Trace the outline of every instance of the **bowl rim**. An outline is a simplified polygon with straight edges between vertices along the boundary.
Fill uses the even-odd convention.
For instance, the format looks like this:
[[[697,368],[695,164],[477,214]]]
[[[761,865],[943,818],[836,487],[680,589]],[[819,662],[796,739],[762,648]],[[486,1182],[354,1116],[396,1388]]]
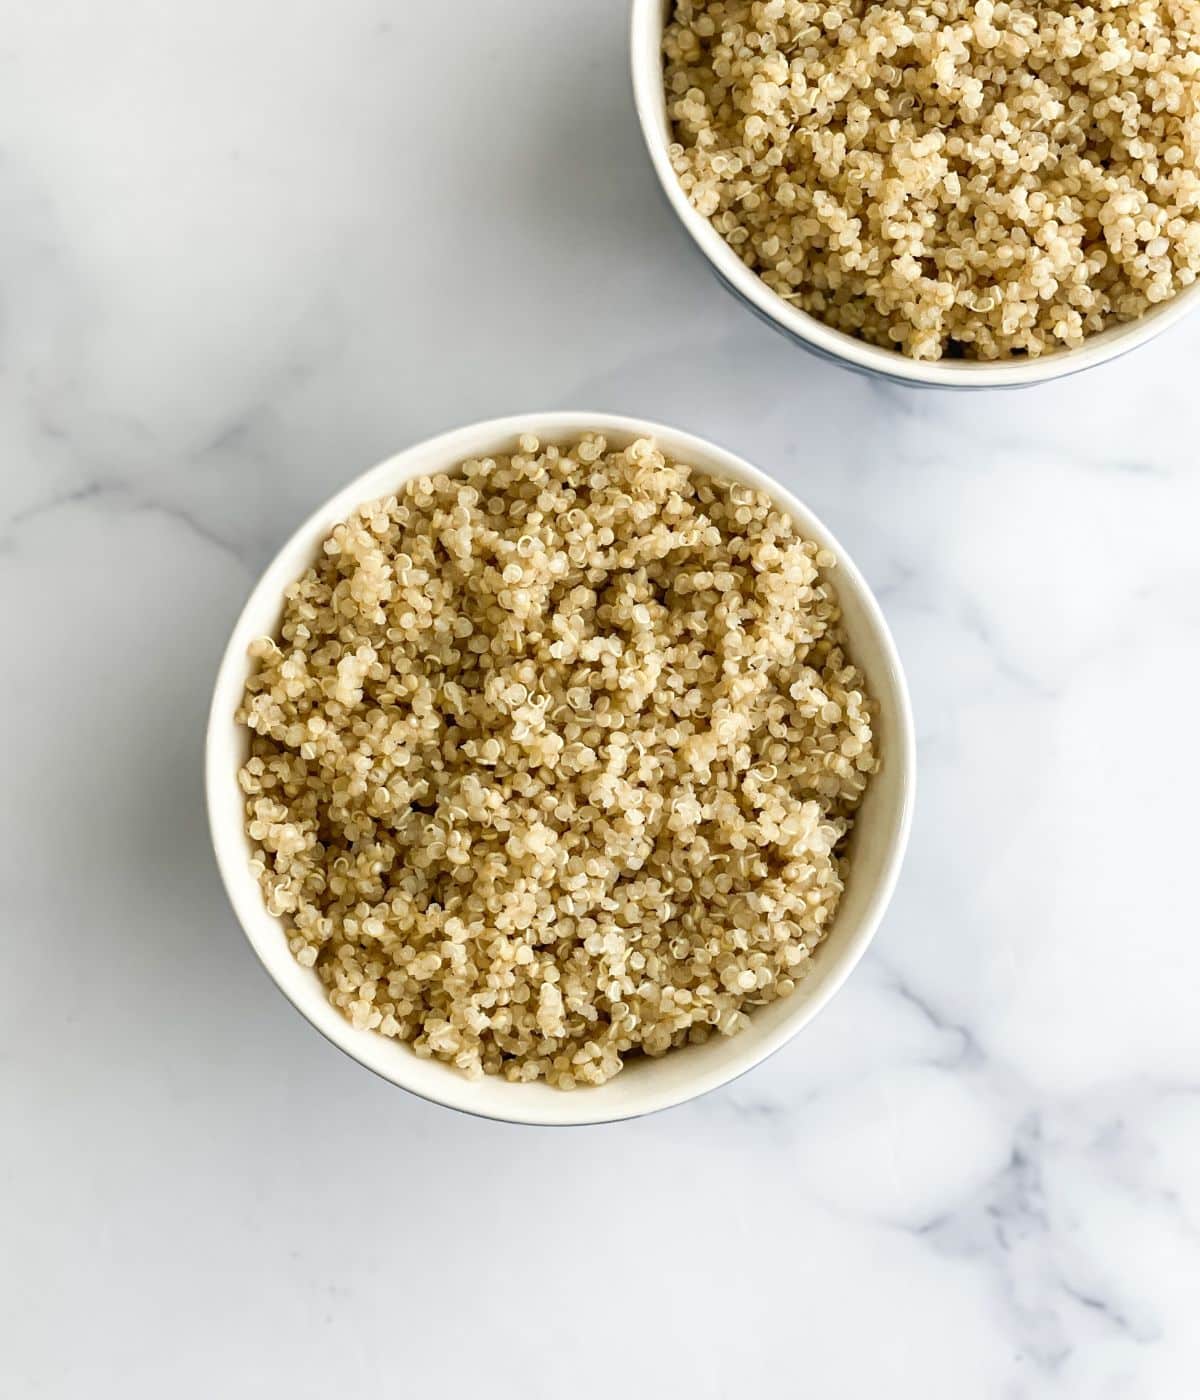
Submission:
[[[902,868],[911,828],[916,786],[916,741],[909,689],[895,643],[877,599],[852,558],[820,518],[776,480],[727,449],[684,430],[633,416],[571,410],[519,414],[484,420],[414,443],[345,483],[288,535],[256,580],[233,625],[219,664],[208,715],[205,745],[205,793],[210,839],[228,900],[242,932],[271,981],[299,1013],[332,1044],[379,1077],[427,1101],[491,1120],[542,1126],[590,1125],[641,1117],[697,1098],[738,1078],[787,1044],[827,1006],[863,956],[886,913]],[[331,526],[361,503],[383,495],[414,476],[446,469],[469,457],[499,451],[525,431],[549,441],[563,441],[583,432],[655,437],[672,456],[694,461],[701,470],[755,483],[837,556],[837,587],[853,595],[878,652],[878,675],[887,672],[894,703],[887,761],[897,766],[897,811],[888,835],[881,869],[850,938],[838,947],[838,961],[828,968],[819,987],[778,1024],[754,1038],[733,1037],[730,1056],[674,1089],[641,1087],[638,1105],[605,1109],[602,1086],[570,1094],[547,1089],[556,1098],[534,1102],[517,1098],[524,1085],[503,1085],[514,1097],[502,1110],[471,1099],[479,1083],[450,1070],[436,1092],[414,1086],[393,1059],[371,1053],[381,1039],[373,1032],[357,1031],[323,997],[321,1019],[285,984],[284,969],[299,969],[278,921],[266,913],[256,881],[245,893],[248,864],[243,826],[229,822],[227,810],[238,769],[228,767],[230,726],[246,675],[248,641],[263,631],[255,622],[282,599],[282,588],[303,570],[302,558],[312,555]],[[413,1065],[429,1063],[411,1055]]]
[[[920,361],[856,338],[785,302],[745,263],[689,201],[671,165],[660,122],[665,110],[662,76],[661,43],[665,15],[673,0],[630,0],[630,59],[634,103],[645,146],[662,190],[683,227],[728,288],[777,329],[826,358],[838,361],[861,372],[916,386],[971,389],[1026,387],[1069,376],[1108,362],[1150,341],[1192,311],[1200,294],[1200,279],[1130,323],[1122,323],[1088,337],[1081,345],[1033,358],[1004,361]]]

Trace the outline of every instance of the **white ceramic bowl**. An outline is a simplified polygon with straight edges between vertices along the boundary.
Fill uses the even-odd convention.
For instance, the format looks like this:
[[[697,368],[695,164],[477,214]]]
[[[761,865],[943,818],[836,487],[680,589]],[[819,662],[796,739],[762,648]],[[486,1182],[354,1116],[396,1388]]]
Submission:
[[[1024,358],[992,362],[949,360],[924,363],[872,345],[830,327],[782,299],[750,270],[704,217],[693,208],[680,185],[667,154],[671,139],[663,84],[661,43],[664,25],[675,0],[632,0],[631,57],[634,99],[644,138],[660,183],[675,213],[727,288],[766,321],[806,349],[857,370],[907,384],[948,388],[1021,387],[1052,380],[1107,362],[1147,342],[1192,310],[1200,297],[1200,281],[1136,320],[1090,337],[1081,346],[1032,359]]]
[[[219,867],[234,910],[257,956],[286,997],[329,1040],[372,1071],[428,1100],[488,1117],[531,1124],[574,1124],[614,1121],[672,1106],[725,1083],[756,1065],[800,1031],[833,996],[864,952],[890,900],[907,841],[915,780],[914,740],[909,702],[901,666],[885,621],[866,582],[830,533],[810,511],[762,473],[721,448],[684,432],[640,420],[595,413],[536,413],[475,424],[408,449],[351,482],[316,511],[287,541],[255,587],[233,631],[217,677],[207,734],[206,783],[211,834]],[[248,749],[248,733],[233,722],[249,670],[247,645],[278,627],[284,589],[309,567],[332,526],[364,502],[393,492],[409,478],[450,469],[466,458],[514,450],[519,433],[533,431],[544,441],[565,442],[592,428],[620,447],[640,436],[653,436],[668,454],[722,478],[745,481],[770,493],[808,536],[834,551],[839,559],[833,572],[852,652],[880,706],[878,736],[884,766],[867,791],[852,837],[853,867],[831,932],[819,950],[811,972],[792,997],[754,1012],[749,1029],[732,1038],[715,1037],[703,1045],[681,1048],[658,1060],[637,1060],[602,1087],[563,1092],[540,1083],[516,1085],[494,1076],[473,1082],[441,1062],[418,1058],[405,1044],[353,1027],[331,1006],[315,973],[294,961],[279,920],[269,915],[250,867],[250,847],[243,828],[243,801],[236,775]]]

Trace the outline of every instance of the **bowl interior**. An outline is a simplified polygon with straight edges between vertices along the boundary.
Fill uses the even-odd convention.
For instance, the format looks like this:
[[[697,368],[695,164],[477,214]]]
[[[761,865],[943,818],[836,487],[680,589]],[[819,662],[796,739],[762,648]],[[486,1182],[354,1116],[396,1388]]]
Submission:
[[[829,999],[866,948],[891,893],[906,841],[913,787],[912,727],[904,681],[887,627],[866,584],[831,534],[806,508],[759,471],[703,441],[663,426],[593,414],[524,415],[458,431],[400,454],[351,483],[310,518],[285,545],[256,586],[235,628],[219,672],[211,711],[207,755],[209,815],[218,862],[234,908],[260,960],[293,1004],[330,1040],[382,1076],[432,1100],[483,1115],[526,1122],[557,1123],[607,1121],[645,1113],[692,1097],[737,1076],[784,1043]],[[611,443],[622,447],[640,435],[653,435],[668,454],[724,478],[745,481],[769,492],[807,535],[838,554],[833,572],[851,650],[879,704],[878,731],[884,766],[868,789],[851,838],[852,869],[833,927],[794,996],[756,1011],[746,1032],[678,1050],[659,1060],[634,1059],[618,1077],[601,1087],[565,1092],[541,1084],[517,1085],[495,1078],[472,1082],[442,1062],[420,1059],[405,1045],[370,1032],[355,1031],[329,1003],[315,973],[300,966],[290,954],[280,921],[269,915],[249,866],[250,844],[244,832],[242,795],[235,776],[248,751],[249,734],[232,720],[250,669],[247,645],[278,627],[283,590],[309,567],[329,529],[363,502],[391,492],[412,477],[452,467],[468,456],[515,450],[517,435],[526,430],[560,443],[590,429],[603,431]]]
[[[1022,387],[1069,375],[1119,357],[1161,333],[1195,307],[1200,296],[1200,281],[1132,321],[1090,336],[1082,345],[1033,358],[985,362],[957,360],[916,361],[898,352],[877,347],[831,327],[780,298],[741,259],[706,219],[693,208],[673,172],[667,152],[672,139],[662,76],[662,34],[675,0],[633,0],[631,24],[631,60],[635,103],[650,157],[665,195],[687,231],[729,289],[769,323],[809,349],[859,371],[915,385],[952,388]]]

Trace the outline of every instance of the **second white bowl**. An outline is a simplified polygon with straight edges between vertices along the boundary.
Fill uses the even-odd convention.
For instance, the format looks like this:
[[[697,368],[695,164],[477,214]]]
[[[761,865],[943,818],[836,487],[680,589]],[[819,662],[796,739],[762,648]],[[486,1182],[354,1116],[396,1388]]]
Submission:
[[[256,585],[233,631],[218,674],[209,720],[206,754],[207,803],[215,855],[234,910],[263,967],[296,1008],[336,1046],[384,1078],[432,1101],[486,1117],[533,1124],[576,1124],[620,1120],[677,1104],[732,1080],[785,1044],[827,1004],[865,951],[891,897],[907,842],[915,782],[914,740],[908,693],[895,647],[877,603],[860,573],[822,522],[778,484],[736,456],[698,437],[653,422],[596,413],[560,412],[516,416],[472,425],[410,448],[354,480],[317,510],[288,540]],[[817,952],[812,970],[791,997],[755,1011],[747,1031],[676,1050],[659,1059],[637,1059],[606,1085],[566,1092],[540,1084],[513,1084],[495,1076],[474,1082],[440,1061],[419,1058],[408,1046],[373,1032],[356,1030],[329,1002],[316,973],[295,962],[280,921],[269,914],[250,866],[251,850],[244,828],[244,799],[236,777],[248,751],[248,732],[233,721],[251,668],[246,649],[254,638],[275,633],[285,588],[310,566],[332,527],[364,502],[387,495],[412,478],[451,469],[465,459],[513,451],[519,434],[530,431],[546,442],[566,443],[587,431],[601,431],[615,447],[641,436],[653,437],[668,455],[718,477],[752,484],[770,494],[807,536],[836,553],[838,564],[830,571],[844,616],[849,649],[879,706],[877,740],[883,763],[861,806],[851,839],[852,867],[831,931]]]
[[[728,290],[763,319],[809,351],[863,373],[915,385],[950,388],[1021,387],[1070,375],[1119,357],[1155,337],[1200,304],[1200,281],[1140,317],[1090,337],[1081,346],[1038,357],[993,361],[919,361],[863,341],[831,327],[777,295],[740,257],[689,201],[669,160],[668,149],[672,141],[663,78],[662,39],[673,0],[632,0],[631,57],[634,100],[643,135],[659,182],[676,215]]]

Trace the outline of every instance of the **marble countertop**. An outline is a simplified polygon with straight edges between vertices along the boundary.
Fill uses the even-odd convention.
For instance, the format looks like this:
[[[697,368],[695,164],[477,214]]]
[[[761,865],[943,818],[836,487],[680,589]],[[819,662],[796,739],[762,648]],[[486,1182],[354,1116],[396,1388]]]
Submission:
[[[899,1397],[927,1400],[1186,1400],[1200,1370],[1200,922],[1194,893],[1200,645],[1200,316],[1118,364],[1033,392],[954,396],[869,382],[804,356],[722,293],[673,221],[642,152],[627,87],[624,6],[615,0],[417,5],[374,0],[210,0],[202,5],[65,0],[0,8],[0,591],[5,600],[0,1021],[0,1393],[12,1399],[485,1394],[505,1400],[624,1395]],[[201,793],[201,740],[215,663],[248,586],[297,521],[348,477],[421,437],[492,414],[555,406],[641,413],[711,436],[772,471],[830,522],[880,592],[910,672],[923,777],[910,856],[889,918],[847,989],[787,1051],[724,1091],[663,1115],[613,1127],[557,1132],[475,1122],[414,1100],[343,1059],[293,1013],[260,972],[227,907],[209,850]]]

